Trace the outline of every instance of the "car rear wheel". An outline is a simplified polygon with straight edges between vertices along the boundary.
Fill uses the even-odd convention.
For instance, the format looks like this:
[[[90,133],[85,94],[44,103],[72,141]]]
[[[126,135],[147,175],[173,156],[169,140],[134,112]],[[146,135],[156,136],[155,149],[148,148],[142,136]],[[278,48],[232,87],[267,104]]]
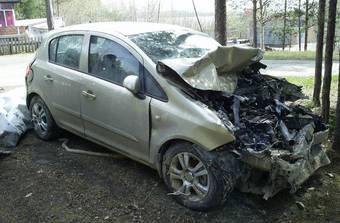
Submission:
[[[36,135],[40,138],[44,140],[50,140],[56,137],[58,133],[58,128],[53,119],[51,114],[49,110],[43,101],[39,96],[34,96],[31,101],[30,104],[29,108],[31,113],[32,121]]]
[[[176,201],[185,206],[194,210],[204,211],[222,205],[226,199],[227,195],[233,190],[233,180],[225,179],[232,176],[228,175],[223,175],[222,171],[209,165],[208,160],[211,160],[213,154],[206,155],[208,152],[203,151],[199,148],[189,143],[180,143],[172,146],[168,149],[163,158],[162,169],[163,178],[170,192]]]

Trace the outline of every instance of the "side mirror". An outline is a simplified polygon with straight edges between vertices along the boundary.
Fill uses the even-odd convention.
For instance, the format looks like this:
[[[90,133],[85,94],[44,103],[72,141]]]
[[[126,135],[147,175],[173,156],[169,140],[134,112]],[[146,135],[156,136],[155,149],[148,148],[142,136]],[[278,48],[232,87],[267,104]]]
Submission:
[[[139,77],[134,75],[130,75],[126,77],[125,78],[123,81],[123,86],[134,94],[137,94],[139,92],[140,88],[140,86]]]

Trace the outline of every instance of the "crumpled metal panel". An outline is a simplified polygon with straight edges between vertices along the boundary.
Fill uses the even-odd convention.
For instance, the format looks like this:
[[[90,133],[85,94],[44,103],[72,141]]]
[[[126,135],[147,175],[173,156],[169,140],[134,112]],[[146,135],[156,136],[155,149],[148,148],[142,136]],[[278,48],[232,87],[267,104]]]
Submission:
[[[263,56],[261,49],[249,48],[231,47],[219,46],[216,50],[209,53],[199,59],[186,59],[182,58],[161,60],[160,63],[172,68],[189,84],[197,89],[206,90],[211,90],[224,91],[232,93],[236,89],[237,81],[237,73],[249,65],[259,61]]]

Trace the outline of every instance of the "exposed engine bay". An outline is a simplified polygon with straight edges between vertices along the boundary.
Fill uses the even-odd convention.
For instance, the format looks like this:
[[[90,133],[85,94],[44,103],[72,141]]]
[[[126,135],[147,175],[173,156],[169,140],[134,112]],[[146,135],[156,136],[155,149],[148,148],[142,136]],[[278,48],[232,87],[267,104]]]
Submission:
[[[241,190],[261,194],[267,199],[271,197],[284,188],[290,188],[291,192],[295,192],[304,181],[317,169],[330,163],[322,144],[328,137],[328,128],[319,116],[315,115],[311,110],[294,102],[305,97],[302,92],[302,88],[289,82],[282,78],[261,74],[260,70],[267,67],[259,61],[263,58],[260,49],[229,47],[219,47],[218,49],[209,53],[201,59],[193,61],[174,60],[170,59],[158,62],[157,71],[192,98],[203,103],[216,113],[226,127],[235,137],[235,141],[226,147],[246,164],[239,175],[238,186]]]

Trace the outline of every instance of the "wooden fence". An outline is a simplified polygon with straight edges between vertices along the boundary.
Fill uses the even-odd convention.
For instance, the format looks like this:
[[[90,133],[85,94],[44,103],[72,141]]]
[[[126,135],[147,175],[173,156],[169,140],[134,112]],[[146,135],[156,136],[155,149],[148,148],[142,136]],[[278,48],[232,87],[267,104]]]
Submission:
[[[19,36],[1,37],[0,35],[0,55],[6,55],[13,54],[26,53],[35,52],[38,48],[40,45],[42,41],[42,37],[35,37]]]

